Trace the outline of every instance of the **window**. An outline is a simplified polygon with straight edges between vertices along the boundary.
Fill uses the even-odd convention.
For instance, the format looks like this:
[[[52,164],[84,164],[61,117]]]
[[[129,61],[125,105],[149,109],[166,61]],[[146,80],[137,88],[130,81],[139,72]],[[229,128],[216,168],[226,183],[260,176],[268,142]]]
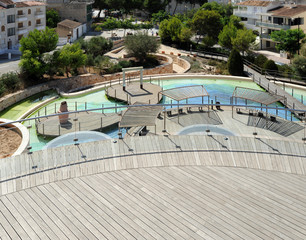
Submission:
[[[22,10],[18,10],[18,14],[17,12],[18,15],[23,15],[23,11]]]
[[[6,31],[5,30],[5,26],[2,26],[1,29],[2,32]]]
[[[20,35],[18,35],[18,41],[20,41],[23,36],[22,34]]]
[[[40,8],[36,8],[36,12],[41,12],[41,9]]]
[[[41,19],[37,19],[36,22],[37,25],[41,24]]]
[[[31,9],[28,9],[28,14],[31,14]]]
[[[12,36],[15,35],[15,28],[8,28],[8,36]]]
[[[28,26],[31,26],[31,21],[28,21]]]
[[[15,21],[15,15],[8,15],[7,18],[7,23],[9,24],[10,23],[14,23]]]
[[[18,28],[23,28],[23,23],[21,22],[19,23],[18,24]]]

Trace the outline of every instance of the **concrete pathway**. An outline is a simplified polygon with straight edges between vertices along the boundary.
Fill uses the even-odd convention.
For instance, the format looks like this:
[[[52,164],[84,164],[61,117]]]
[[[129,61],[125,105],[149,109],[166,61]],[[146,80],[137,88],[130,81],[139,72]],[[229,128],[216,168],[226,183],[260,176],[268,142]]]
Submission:
[[[285,64],[290,64],[290,60],[285,58],[281,57],[279,53],[277,53],[265,50],[260,50],[256,51],[253,52],[260,54],[261,54],[265,56],[269,59],[274,61],[278,63]]]

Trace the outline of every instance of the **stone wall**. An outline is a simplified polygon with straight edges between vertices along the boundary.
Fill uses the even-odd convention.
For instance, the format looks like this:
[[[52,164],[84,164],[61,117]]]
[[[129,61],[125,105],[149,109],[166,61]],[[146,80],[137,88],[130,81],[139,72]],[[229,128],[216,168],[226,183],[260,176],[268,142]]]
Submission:
[[[190,68],[191,67],[189,62],[186,60],[178,57],[177,60],[177,65],[184,69],[184,72],[187,72]]]

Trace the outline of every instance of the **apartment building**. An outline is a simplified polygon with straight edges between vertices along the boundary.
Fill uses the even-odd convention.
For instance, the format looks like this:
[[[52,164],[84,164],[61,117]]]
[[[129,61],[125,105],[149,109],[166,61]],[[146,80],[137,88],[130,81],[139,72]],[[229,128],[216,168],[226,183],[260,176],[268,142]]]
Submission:
[[[45,28],[46,24],[46,6],[43,2],[28,1],[18,2],[14,2],[11,0],[0,0],[0,54],[8,52],[12,52],[19,49],[19,42],[22,37],[28,35],[30,31],[33,31],[34,29],[41,30]]]
[[[306,13],[306,5],[298,5],[293,4],[289,5],[285,5],[276,9],[269,11],[264,14],[260,14],[260,20],[256,24],[260,29],[260,41],[261,49],[275,49],[275,42],[271,39],[270,34],[274,31],[294,29],[298,28],[302,30],[306,33],[306,27],[305,23]]]
[[[247,0],[249,1],[244,1],[236,4],[237,8],[235,8],[233,14],[241,18],[244,24],[247,29],[251,29],[260,32],[260,27],[256,25],[256,22],[260,20],[261,18],[261,14],[266,14],[269,10],[274,9],[282,5],[279,1],[269,1],[251,0]]]
[[[54,9],[58,11],[61,18],[61,20],[69,19],[70,20],[79,22],[83,24],[87,24],[87,28],[89,29],[92,23],[92,17],[93,11],[92,6],[94,2],[94,0],[77,0],[73,1],[67,0],[45,0],[46,1],[47,7],[47,9]],[[39,1],[45,1],[41,0]]]

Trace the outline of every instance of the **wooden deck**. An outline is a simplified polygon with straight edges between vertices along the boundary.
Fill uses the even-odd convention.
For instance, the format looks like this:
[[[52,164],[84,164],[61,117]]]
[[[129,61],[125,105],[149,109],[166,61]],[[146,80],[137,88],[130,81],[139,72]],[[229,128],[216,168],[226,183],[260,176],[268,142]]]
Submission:
[[[125,102],[129,104],[134,104],[137,102],[139,102],[147,104],[155,104],[159,103],[162,97],[163,96],[158,94],[161,90],[162,92],[162,87],[159,86],[151,83],[144,82],[143,85],[143,89],[140,88],[140,86],[139,82],[131,82],[126,85],[126,91],[123,91],[122,85],[118,84],[110,86],[112,87],[107,88],[106,94],[107,96],[120,101]]]
[[[306,239],[306,219],[304,214],[306,207],[306,145],[300,141],[258,138],[213,136],[158,136],[136,137],[115,141],[107,140],[45,150],[0,160],[0,239],[6,239]]]
[[[154,167],[104,173],[60,181],[17,192],[0,197],[0,239],[7,239],[182,239],[306,239],[306,220],[303,212],[306,207],[306,180],[305,176],[236,168],[193,166],[174,166],[159,168]]]
[[[120,121],[121,116],[115,113],[109,113],[85,112],[81,112],[76,114],[70,114],[68,122],[64,124],[60,124],[57,116],[46,118],[42,118],[40,122],[37,122],[36,126],[38,134],[49,137],[55,137],[63,135],[69,133],[77,131],[86,131],[101,130],[110,126],[116,124]]]

